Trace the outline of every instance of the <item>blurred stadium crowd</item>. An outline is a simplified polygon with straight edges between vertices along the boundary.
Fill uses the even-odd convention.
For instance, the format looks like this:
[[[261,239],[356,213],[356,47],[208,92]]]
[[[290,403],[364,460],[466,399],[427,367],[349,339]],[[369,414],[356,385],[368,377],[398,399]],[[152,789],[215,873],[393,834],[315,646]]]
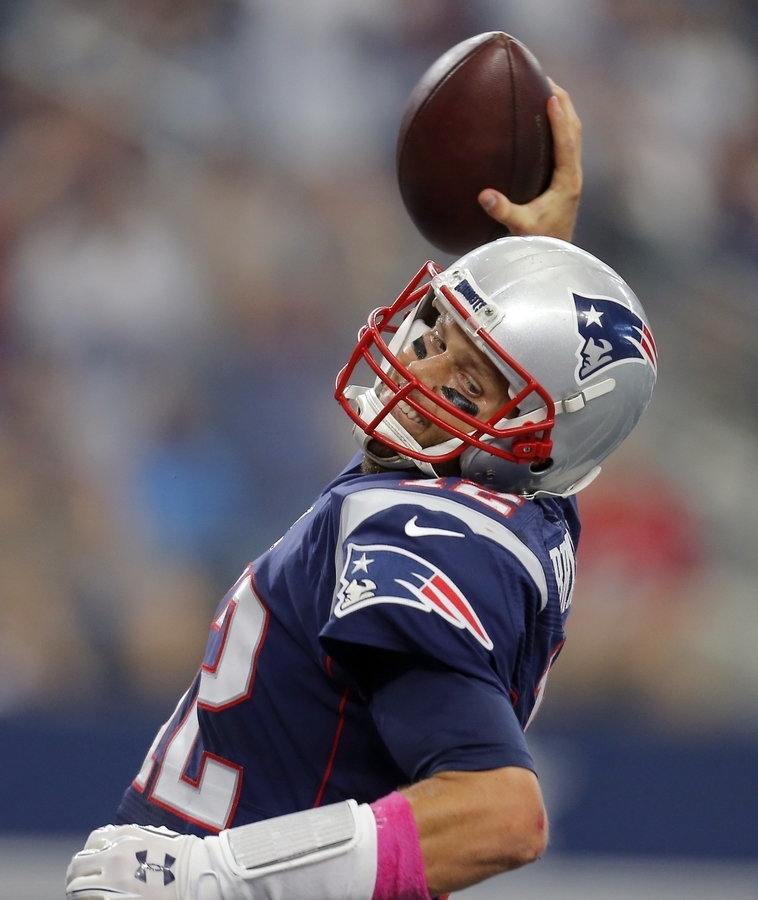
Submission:
[[[16,0],[1,7],[0,64],[0,713],[127,702],[160,706],[175,700],[197,666],[214,605],[246,564],[280,535],[354,452],[348,426],[332,397],[333,380],[369,310],[392,299],[426,258],[448,261],[416,235],[401,205],[394,178],[394,142],[404,102],[417,78],[441,52],[469,35],[501,28],[529,45],[551,77],[569,90],[584,124],[586,187],[576,241],[614,265],[634,286],[648,311],[661,351],[660,389],[640,429],[581,498],[586,524],[568,647],[552,678],[543,716],[634,717],[653,728],[758,731],[758,540],[758,4],[749,0],[143,0]]]

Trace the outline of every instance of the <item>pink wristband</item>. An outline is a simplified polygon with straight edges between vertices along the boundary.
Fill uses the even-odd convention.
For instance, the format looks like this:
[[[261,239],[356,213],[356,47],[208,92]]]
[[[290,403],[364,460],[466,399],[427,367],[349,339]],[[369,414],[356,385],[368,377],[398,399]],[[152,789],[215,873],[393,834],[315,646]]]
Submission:
[[[410,805],[404,796],[398,792],[394,792],[370,804],[377,826],[377,876],[372,900],[431,900],[426,882],[417,826]]]

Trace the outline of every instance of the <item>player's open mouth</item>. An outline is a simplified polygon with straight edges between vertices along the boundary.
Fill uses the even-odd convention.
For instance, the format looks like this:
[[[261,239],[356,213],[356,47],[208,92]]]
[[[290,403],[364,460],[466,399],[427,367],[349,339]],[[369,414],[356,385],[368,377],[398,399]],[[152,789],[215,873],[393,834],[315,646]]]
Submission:
[[[429,421],[422,416],[404,400],[399,400],[394,408],[402,413],[409,419],[421,427],[425,427],[429,425]]]
[[[417,432],[430,426],[429,420],[424,417],[413,407],[406,401],[401,399],[395,403],[390,414],[405,427],[408,425],[411,432]],[[379,392],[379,399],[385,406],[390,402],[393,395],[387,386],[383,386]],[[396,382],[401,388],[406,382],[397,380]]]

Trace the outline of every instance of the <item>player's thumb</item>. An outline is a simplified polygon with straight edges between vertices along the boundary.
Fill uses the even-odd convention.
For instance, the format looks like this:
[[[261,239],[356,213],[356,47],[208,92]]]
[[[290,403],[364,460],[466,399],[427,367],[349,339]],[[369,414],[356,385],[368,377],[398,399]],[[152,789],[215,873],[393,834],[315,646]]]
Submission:
[[[485,189],[478,196],[478,201],[484,210],[493,218],[502,224],[510,227],[512,223],[511,219],[515,211],[515,206],[504,195],[493,189]]]

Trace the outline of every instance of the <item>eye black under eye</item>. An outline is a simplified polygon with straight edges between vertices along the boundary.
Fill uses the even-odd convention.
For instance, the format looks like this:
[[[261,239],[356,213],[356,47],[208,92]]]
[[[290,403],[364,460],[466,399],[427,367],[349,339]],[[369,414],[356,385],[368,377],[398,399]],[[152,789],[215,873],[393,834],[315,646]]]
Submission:
[[[419,360],[423,360],[427,355],[427,351],[423,336],[422,336],[413,341],[411,345],[416,355]]]
[[[469,399],[465,397],[456,390],[447,386],[442,386],[440,391],[445,400],[451,403],[464,412],[473,417],[477,416],[479,412],[479,407]]]

